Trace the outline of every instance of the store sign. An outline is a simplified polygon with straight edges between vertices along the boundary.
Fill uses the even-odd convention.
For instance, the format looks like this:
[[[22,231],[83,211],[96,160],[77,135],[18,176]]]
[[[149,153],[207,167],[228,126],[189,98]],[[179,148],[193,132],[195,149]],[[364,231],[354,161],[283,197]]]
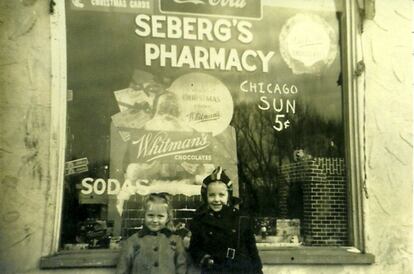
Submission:
[[[251,72],[260,72],[269,73],[270,64],[274,59],[275,52],[272,50],[266,50],[247,47],[254,42],[255,37],[252,22],[245,20],[238,20],[229,18],[216,20],[199,17],[182,17],[174,16],[138,14],[135,18],[135,22],[136,26],[134,31],[137,36],[141,38],[146,38],[144,45],[144,57],[143,62],[147,67],[155,66],[175,68],[183,68],[226,71]],[[200,41],[199,45],[193,45],[192,41]],[[211,42],[218,43],[216,47],[212,46]],[[163,40],[156,38],[164,38]]]
[[[72,9],[76,10],[85,11],[115,12],[141,13],[152,13],[154,6],[154,0],[71,0],[70,4]]]
[[[235,17],[260,18],[262,14],[261,0],[160,0],[160,8],[162,12],[172,12],[210,15],[217,16],[223,16],[223,15]]]
[[[87,158],[82,158],[70,161],[69,161],[65,163],[65,175],[69,175],[81,173],[88,171],[88,163],[89,163]]]
[[[211,161],[211,152],[209,148],[211,142],[207,133],[194,133],[178,132],[156,131],[135,131],[130,143],[130,152],[131,162],[151,162],[155,160],[166,160],[166,159],[182,161],[188,160],[195,161]]]

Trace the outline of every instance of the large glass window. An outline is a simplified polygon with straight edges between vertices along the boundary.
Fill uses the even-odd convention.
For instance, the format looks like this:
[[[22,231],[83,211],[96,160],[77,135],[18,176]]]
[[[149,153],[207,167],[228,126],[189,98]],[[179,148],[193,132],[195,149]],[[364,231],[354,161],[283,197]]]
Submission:
[[[346,176],[344,98],[340,35],[342,8],[338,1],[210,1],[206,0],[170,1],[129,0],[117,1],[73,1],[66,1],[67,57],[67,118],[64,192],[60,249],[118,248],[121,241],[142,227],[143,197],[150,192],[169,192],[173,197],[177,230],[187,236],[188,224],[200,202],[201,180],[218,165],[222,166],[234,182],[236,195],[241,198],[240,211],[255,218],[258,246],[345,246],[349,244],[348,201],[348,180]]]

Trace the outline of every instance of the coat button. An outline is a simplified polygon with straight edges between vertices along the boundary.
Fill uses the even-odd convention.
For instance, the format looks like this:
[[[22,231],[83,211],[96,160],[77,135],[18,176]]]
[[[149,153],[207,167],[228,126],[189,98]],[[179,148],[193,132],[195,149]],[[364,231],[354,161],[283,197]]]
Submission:
[[[159,265],[159,263],[158,262],[154,262],[154,267],[158,267]]]
[[[153,248],[154,251],[158,251],[158,247],[157,246]]]
[[[213,231],[212,233],[210,230],[209,235],[213,235]]]

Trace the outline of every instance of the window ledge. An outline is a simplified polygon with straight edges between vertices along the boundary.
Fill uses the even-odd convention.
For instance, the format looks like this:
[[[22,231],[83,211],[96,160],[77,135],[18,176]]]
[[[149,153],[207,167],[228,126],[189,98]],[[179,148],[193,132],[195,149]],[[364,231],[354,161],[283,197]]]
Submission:
[[[371,254],[364,254],[352,252],[346,248],[338,247],[302,247],[264,248],[259,248],[260,256],[264,265],[281,264],[317,264],[322,265],[345,264],[371,264],[375,262],[375,256]],[[75,268],[98,267],[115,267],[118,260],[119,250],[85,250],[83,251],[63,251],[51,256],[42,257],[40,261],[40,268],[44,269],[63,268]]]
[[[306,264],[328,265],[341,264],[373,264],[375,261],[375,256],[368,253],[361,253],[354,248],[348,247],[301,247],[265,248],[263,247],[259,249],[260,256],[263,264]]]
[[[80,251],[63,251],[59,252],[54,255],[42,257],[40,261],[40,268],[43,269],[66,268],[75,268],[98,267],[112,267],[116,266],[118,259],[119,254],[119,250],[84,250]]]

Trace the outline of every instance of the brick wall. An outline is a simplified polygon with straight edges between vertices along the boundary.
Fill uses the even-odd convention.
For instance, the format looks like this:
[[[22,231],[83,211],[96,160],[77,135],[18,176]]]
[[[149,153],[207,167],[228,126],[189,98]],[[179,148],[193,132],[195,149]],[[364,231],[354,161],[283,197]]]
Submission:
[[[281,166],[281,186],[279,192],[279,204],[286,204],[288,193],[288,186],[295,183],[302,183],[303,195],[303,205],[304,217],[301,224],[303,229],[304,245],[321,246],[333,246],[346,245],[348,232],[347,227],[347,196],[344,160],[339,158],[316,158],[288,164]],[[283,217],[287,215],[287,208],[282,206],[280,215]]]

